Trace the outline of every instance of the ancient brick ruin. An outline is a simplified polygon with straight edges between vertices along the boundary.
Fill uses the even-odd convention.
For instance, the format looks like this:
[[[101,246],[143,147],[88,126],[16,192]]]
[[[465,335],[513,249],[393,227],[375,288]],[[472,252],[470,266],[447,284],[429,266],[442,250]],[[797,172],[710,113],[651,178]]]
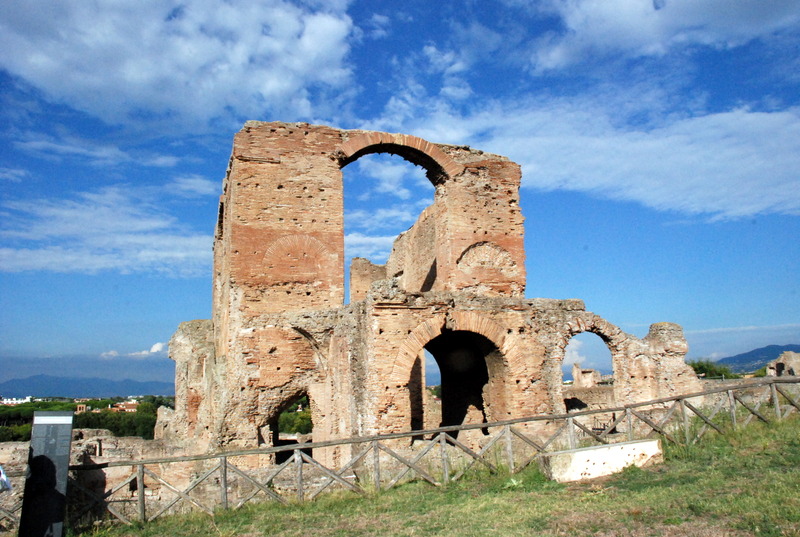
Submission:
[[[519,207],[520,167],[506,158],[466,147],[431,143],[413,136],[299,124],[248,122],[236,136],[221,199],[214,248],[213,320],[183,323],[169,345],[176,366],[176,410],[160,413],[157,436],[198,450],[273,445],[279,413],[304,394],[310,398],[315,441],[421,429],[441,425],[488,422],[566,410],[561,368],[566,346],[573,335],[590,331],[600,336],[610,348],[614,372],[613,402],[623,404],[701,390],[696,376],[684,362],[687,345],[679,325],[655,323],[644,340],[632,336],[586,309],[582,300],[525,299],[526,281],[523,218]],[[424,168],[435,189],[434,201],[409,230],[397,237],[386,266],[354,258],[350,270],[350,302],[346,305],[342,168],[368,153],[392,153]],[[426,415],[425,350],[437,360],[442,376],[441,421]]]
[[[779,377],[784,376],[800,376],[800,353],[789,351],[785,351],[776,359],[770,362],[766,366],[766,375]]]

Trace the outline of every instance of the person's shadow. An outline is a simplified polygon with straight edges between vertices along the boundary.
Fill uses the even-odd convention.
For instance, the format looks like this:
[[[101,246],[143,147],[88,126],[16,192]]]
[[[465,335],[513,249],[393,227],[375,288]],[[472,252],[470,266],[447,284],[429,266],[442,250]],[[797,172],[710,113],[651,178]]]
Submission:
[[[66,497],[56,489],[57,481],[55,464],[45,455],[38,455],[29,462],[29,473],[25,483],[22,509],[18,537],[61,537],[63,533],[63,527],[66,503]]]

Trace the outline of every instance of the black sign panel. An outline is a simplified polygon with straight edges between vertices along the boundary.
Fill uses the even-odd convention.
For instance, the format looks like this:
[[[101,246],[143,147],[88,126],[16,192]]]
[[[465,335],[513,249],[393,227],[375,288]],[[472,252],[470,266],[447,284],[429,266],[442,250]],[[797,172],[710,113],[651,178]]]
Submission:
[[[28,474],[26,478],[18,537],[62,537],[63,533],[66,504],[66,494],[71,443],[73,412],[62,412],[36,411],[34,417],[28,463]]]

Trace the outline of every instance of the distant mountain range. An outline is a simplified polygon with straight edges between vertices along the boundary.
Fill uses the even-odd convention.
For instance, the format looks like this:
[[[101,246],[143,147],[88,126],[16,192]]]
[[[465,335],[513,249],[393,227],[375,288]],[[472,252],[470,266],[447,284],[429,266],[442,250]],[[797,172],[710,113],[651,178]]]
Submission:
[[[13,379],[0,383],[0,396],[8,398],[19,398],[28,396],[41,397],[67,397],[71,398],[88,397],[92,398],[137,395],[174,395],[174,383],[155,381],[135,381],[128,379],[118,381],[99,378],[80,378],[58,377],[46,375],[37,375],[22,379]]]
[[[764,366],[769,362],[779,357],[785,351],[800,352],[800,345],[794,344],[790,345],[771,345],[733,356],[718,360],[717,363],[729,366],[734,373],[743,373],[752,372]]]

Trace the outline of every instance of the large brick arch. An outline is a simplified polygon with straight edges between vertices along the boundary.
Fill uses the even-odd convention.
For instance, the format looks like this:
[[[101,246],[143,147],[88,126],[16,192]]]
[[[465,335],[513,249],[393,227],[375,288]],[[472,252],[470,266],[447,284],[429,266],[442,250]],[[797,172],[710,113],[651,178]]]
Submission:
[[[555,345],[550,350],[549,360],[557,360],[559,373],[565,356],[565,350],[572,337],[578,334],[587,332],[594,333],[602,339],[608,348],[611,355],[612,367],[615,377],[619,373],[621,364],[624,360],[626,349],[630,340],[630,336],[615,325],[594,314],[587,316],[579,316],[567,321],[557,332]]]
[[[518,347],[506,339],[506,331],[502,326],[491,319],[474,311],[463,311],[451,310],[445,314],[441,314],[420,324],[411,331],[400,346],[399,351],[394,361],[391,374],[386,380],[387,385],[402,385],[408,381],[409,374],[415,361],[427,344],[442,333],[445,328],[454,331],[462,331],[476,333],[485,337],[495,345],[500,352],[506,365],[518,359]]]
[[[456,162],[439,148],[435,145],[423,139],[412,135],[371,132],[354,136],[340,146],[337,152],[342,168],[364,155],[374,153],[388,153],[398,155],[412,163],[421,166],[426,169],[428,178],[435,184],[442,182],[446,177],[454,177],[464,172],[464,166]]]
[[[401,344],[388,375],[376,380],[384,387],[385,393],[378,402],[377,413],[379,423],[391,430],[395,430],[390,423],[396,426],[402,424],[398,431],[407,426],[406,420],[412,415],[409,400],[409,394],[405,388],[411,380],[414,365],[427,344],[447,330],[478,334],[489,340],[498,350],[499,360],[486,364],[495,395],[493,398],[495,411],[504,418],[512,396],[507,393],[505,383],[511,369],[510,362],[521,361],[520,352],[513,339],[506,336],[507,331],[498,323],[480,312],[465,310],[450,310],[445,312],[441,312],[413,328]]]

